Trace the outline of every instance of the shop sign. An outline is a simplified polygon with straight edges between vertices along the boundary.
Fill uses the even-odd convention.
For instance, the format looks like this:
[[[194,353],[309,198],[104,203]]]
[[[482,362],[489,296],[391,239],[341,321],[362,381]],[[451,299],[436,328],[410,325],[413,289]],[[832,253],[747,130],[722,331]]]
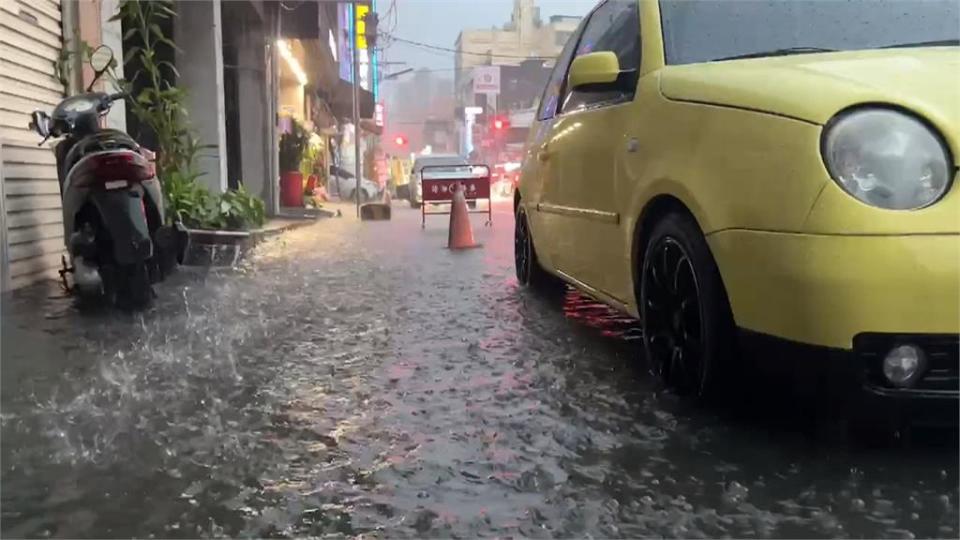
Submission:
[[[338,45],[339,53],[338,58],[340,79],[348,82],[352,82],[352,47],[350,47],[350,33],[352,29],[352,5],[348,3],[339,3],[337,7],[338,11],[338,22],[339,34]]]
[[[366,36],[366,23],[364,19],[370,11],[370,5],[357,4],[355,10],[355,24],[357,39],[357,46],[359,50],[366,50],[368,47]]]
[[[380,127],[382,127],[385,125],[384,120],[384,106],[382,102],[377,102],[375,105],[375,111],[374,116],[375,124]]]
[[[500,94],[500,70],[499,66],[480,66],[474,68],[473,79],[473,90],[475,94]]]

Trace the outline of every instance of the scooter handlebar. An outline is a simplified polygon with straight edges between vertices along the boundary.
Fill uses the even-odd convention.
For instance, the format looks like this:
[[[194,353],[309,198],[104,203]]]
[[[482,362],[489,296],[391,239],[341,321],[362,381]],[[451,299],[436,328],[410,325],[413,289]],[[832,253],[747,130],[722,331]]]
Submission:
[[[112,94],[111,94],[107,96],[108,101],[111,102],[120,99],[125,99],[126,97],[126,93],[124,92],[120,92]]]

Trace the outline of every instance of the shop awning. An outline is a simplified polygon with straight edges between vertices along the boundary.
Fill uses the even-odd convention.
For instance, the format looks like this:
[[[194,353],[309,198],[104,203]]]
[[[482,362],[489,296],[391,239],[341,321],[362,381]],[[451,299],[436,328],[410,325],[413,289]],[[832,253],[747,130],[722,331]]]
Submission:
[[[335,115],[339,118],[344,119],[348,119],[352,118],[353,110],[352,84],[341,79],[337,83],[328,98],[328,102]],[[375,111],[374,102],[372,93],[361,88],[358,93],[360,114],[360,119],[372,119]]]
[[[383,127],[377,125],[373,119],[361,119],[360,126],[362,130],[375,135],[382,135],[383,131]]]
[[[301,42],[305,50],[305,68],[316,96],[327,103],[333,115],[340,119],[352,119],[352,84],[340,78],[339,73],[339,65],[332,52],[327,41],[323,39],[308,39]],[[372,93],[361,88],[359,93],[360,103],[360,117],[370,119],[374,117],[374,102]]]

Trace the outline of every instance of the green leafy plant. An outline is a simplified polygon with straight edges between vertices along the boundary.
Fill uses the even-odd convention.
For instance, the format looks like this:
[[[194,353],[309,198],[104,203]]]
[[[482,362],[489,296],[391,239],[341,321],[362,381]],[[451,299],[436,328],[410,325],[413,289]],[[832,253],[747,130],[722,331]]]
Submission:
[[[179,171],[173,171],[168,173],[164,188],[164,194],[166,198],[166,211],[168,221],[173,222],[179,221],[189,228],[205,228],[210,213],[209,209],[212,205],[213,198],[208,190],[197,181],[198,174],[194,173],[183,173]]]
[[[196,155],[197,139],[189,125],[185,106],[186,89],[172,85],[167,74],[179,76],[177,69],[170,61],[160,59],[160,47],[165,46],[178,50],[174,42],[163,34],[160,22],[176,16],[173,0],[121,0],[118,11],[110,20],[122,20],[129,28],[123,37],[125,42],[135,36],[139,38],[139,45],[127,47],[123,61],[125,66],[131,66],[136,59],[137,70],[125,80],[117,81],[121,89],[131,94],[134,90],[134,81],[141,80],[144,84],[128,103],[133,113],[156,134],[159,147],[157,162],[158,171],[162,180],[168,170],[192,170]]]
[[[215,202],[208,217],[208,221],[205,225],[210,228],[234,230],[243,230],[261,227],[265,221],[265,208],[262,200],[252,195],[242,186],[235,190],[224,192]]]
[[[133,114],[156,134],[158,143],[157,162],[158,175],[163,185],[166,201],[166,219],[171,222],[181,222],[188,228],[211,229],[244,229],[262,226],[265,214],[263,201],[242,188],[215,196],[198,180],[202,173],[198,172],[197,161],[203,151],[212,147],[201,143],[188,121],[186,105],[187,94],[185,89],[171,84],[169,75],[180,76],[172,62],[161,59],[160,48],[165,46],[177,50],[176,44],[163,33],[161,22],[176,16],[173,0],[121,0],[117,12],[110,20],[120,20],[129,28],[123,37],[125,42],[138,36],[139,45],[127,48],[123,61],[125,66],[137,65],[137,70],[127,80],[115,80],[120,88],[132,96],[127,102]]]
[[[300,170],[301,165],[304,158],[305,150],[309,143],[309,134],[296,119],[291,119],[292,123],[291,132],[282,134],[279,144],[279,165],[281,172],[296,171]]]
[[[322,151],[319,145],[310,144],[308,143],[305,148],[300,166],[300,170],[304,177],[319,173],[321,168],[321,164],[320,162]]]

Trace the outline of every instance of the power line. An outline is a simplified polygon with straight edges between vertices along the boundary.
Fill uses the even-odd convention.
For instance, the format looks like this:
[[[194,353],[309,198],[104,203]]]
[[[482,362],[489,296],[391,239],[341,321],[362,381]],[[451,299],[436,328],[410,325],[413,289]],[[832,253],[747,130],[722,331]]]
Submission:
[[[391,40],[411,45],[433,50],[446,52],[450,53],[490,57],[507,58],[529,60],[554,60],[556,57],[528,56],[502,54],[461,50],[438,46],[398,37],[388,34],[382,34],[386,37]]]

